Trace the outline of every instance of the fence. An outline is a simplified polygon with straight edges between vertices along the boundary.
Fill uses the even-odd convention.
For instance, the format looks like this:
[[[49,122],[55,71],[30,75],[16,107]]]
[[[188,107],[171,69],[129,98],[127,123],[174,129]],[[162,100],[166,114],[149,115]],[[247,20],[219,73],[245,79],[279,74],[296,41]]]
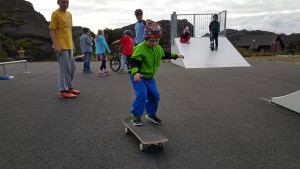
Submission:
[[[212,20],[214,14],[177,14],[174,11],[172,15],[171,13],[171,38],[179,37],[186,26],[190,27],[191,36],[194,37],[199,37],[208,36],[209,34],[209,25]],[[218,21],[220,22],[220,31],[219,35],[227,37],[226,36],[226,24],[227,12],[226,10],[219,13],[217,13],[218,17]]]

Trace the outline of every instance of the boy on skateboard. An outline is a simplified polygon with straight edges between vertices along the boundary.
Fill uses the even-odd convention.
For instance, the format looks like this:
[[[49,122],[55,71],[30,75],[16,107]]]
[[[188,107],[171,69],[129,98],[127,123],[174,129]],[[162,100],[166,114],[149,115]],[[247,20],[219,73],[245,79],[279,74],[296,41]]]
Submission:
[[[144,40],[142,43],[135,47],[130,64],[131,65],[130,76],[131,81],[133,86],[136,97],[133,103],[131,108],[132,120],[133,125],[137,126],[142,125],[141,118],[146,108],[147,113],[146,118],[152,121],[157,124],[161,124],[164,122],[157,117],[157,110],[160,97],[159,91],[157,90],[155,78],[154,78],[157,71],[160,66],[162,59],[171,59],[184,58],[184,55],[178,55],[174,53],[170,53],[163,50],[158,44],[162,33],[161,28],[159,24],[151,20],[147,20],[144,30]]]
[[[209,30],[211,35],[210,40],[212,51],[214,47],[214,44],[213,44],[215,40],[216,51],[218,48],[218,34],[220,31],[220,23],[218,21],[218,16],[219,15],[215,14],[213,16],[213,21],[210,22],[209,26]]]

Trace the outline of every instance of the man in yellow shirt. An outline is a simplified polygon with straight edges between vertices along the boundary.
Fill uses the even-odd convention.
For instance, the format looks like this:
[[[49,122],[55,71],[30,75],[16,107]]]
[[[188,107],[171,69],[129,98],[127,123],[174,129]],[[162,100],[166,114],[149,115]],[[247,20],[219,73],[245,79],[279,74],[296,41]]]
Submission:
[[[60,94],[59,95],[66,98],[75,98],[78,93],[79,95],[81,91],[73,89],[72,83],[74,75],[76,69],[75,62],[73,54],[75,50],[72,35],[72,17],[71,13],[67,11],[69,4],[69,0],[57,0],[57,4],[59,5],[59,9],[56,10],[52,13],[50,25],[49,24],[51,38],[53,43],[53,47],[58,58],[59,68],[60,66],[59,78],[58,82]]]

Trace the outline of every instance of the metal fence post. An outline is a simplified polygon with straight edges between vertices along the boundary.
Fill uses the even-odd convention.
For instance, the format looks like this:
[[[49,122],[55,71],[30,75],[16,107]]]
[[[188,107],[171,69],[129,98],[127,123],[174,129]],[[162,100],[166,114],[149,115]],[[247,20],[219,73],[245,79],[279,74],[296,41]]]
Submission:
[[[4,65],[4,76],[7,76],[6,71],[6,65],[4,63],[3,67]]]
[[[224,13],[225,12],[224,25],[224,37],[226,37],[226,28],[227,30],[226,26],[227,16],[227,11],[225,9]]]
[[[177,15],[175,11],[174,11],[172,15],[171,13],[171,43],[173,46],[174,42],[174,38],[178,37],[177,36]]]
[[[25,63],[25,72],[23,73],[27,73],[28,72],[27,69],[27,60]]]

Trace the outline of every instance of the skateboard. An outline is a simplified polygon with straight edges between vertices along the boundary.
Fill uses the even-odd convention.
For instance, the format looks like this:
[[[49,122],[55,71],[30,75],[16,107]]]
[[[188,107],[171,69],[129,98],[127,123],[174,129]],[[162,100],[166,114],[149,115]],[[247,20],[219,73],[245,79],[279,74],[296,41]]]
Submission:
[[[210,47],[213,52],[214,50],[214,42],[213,37],[210,37]]]
[[[159,148],[163,149],[163,148],[168,140],[164,135],[149,124],[147,123],[149,122],[144,121],[142,126],[134,126],[131,121],[132,117],[128,117],[123,120],[126,127],[125,129],[125,133],[128,134],[132,134],[141,142],[139,146],[139,148],[141,151],[145,151],[148,146],[154,145],[158,145]]]

